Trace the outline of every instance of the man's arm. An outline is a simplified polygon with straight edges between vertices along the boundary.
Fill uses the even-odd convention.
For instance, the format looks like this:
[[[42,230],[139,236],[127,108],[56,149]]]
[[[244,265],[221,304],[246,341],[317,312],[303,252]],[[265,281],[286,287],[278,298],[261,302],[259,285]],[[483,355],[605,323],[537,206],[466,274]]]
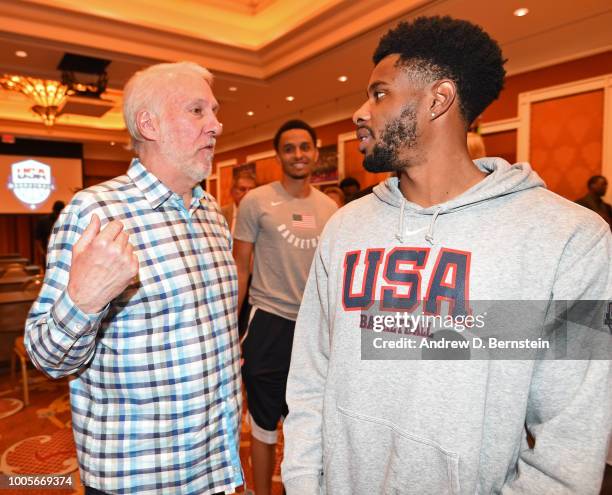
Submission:
[[[242,241],[236,239],[234,241],[233,256],[237,266],[238,282],[238,312],[242,307],[242,305],[246,296],[248,281],[251,269],[251,261],[253,252],[254,244],[250,242]]]
[[[328,275],[320,254],[321,244],[316,253],[302,301],[296,324],[290,369],[287,385],[286,397],[289,413],[283,424],[284,438],[284,457],[281,470],[284,485],[288,495],[314,495],[320,492],[319,486],[323,465],[322,415],[325,384],[327,376],[330,350],[330,332],[328,298]]]
[[[604,326],[603,302],[612,296],[612,272],[610,266],[612,255],[612,235],[599,221],[598,234],[583,242],[575,239],[570,241],[558,268],[553,297],[554,301],[602,301],[594,319],[585,314],[583,326],[569,320],[563,331],[555,334],[563,346],[550,353],[566,350],[566,360],[548,356],[535,362],[526,414],[526,427],[535,439],[535,445],[532,449],[525,445],[519,455],[517,478],[508,482],[501,491],[505,495],[543,493],[568,494],[599,494],[605,464],[606,446],[610,429],[611,395],[612,387],[610,361],[612,347],[609,334]]]
[[[237,216],[235,225],[233,254],[237,267],[239,289],[238,308],[239,313],[247,293],[249,276],[251,272],[254,247],[259,231],[259,204],[254,195],[248,195],[241,201],[241,206],[237,211]]]
[[[62,215],[61,224],[50,244],[49,261],[44,284],[36,301],[30,310],[25,329],[25,344],[29,355],[36,367],[53,377],[65,376],[79,369],[94,355],[96,333],[107,311],[106,306],[124,290],[138,271],[138,261],[120,222],[112,221],[100,232],[100,219],[94,214],[86,228],[79,225],[78,215],[72,211]]]

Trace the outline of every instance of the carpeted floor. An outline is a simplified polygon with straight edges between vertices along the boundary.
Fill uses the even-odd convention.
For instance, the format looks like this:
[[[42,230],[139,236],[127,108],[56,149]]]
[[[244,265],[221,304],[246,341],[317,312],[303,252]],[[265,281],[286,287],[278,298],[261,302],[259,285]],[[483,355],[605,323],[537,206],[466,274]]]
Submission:
[[[33,474],[31,473],[71,475],[72,485],[64,489],[13,489],[6,486],[6,478],[0,485],[0,493],[10,495],[81,495],[83,491],[79,476],[74,443],[72,435],[67,380],[49,380],[36,371],[30,370],[30,405],[24,408],[20,383],[12,387],[9,374],[0,374],[0,473],[4,475]],[[247,486],[252,488],[251,462],[249,457],[250,443],[250,428],[247,421],[243,421],[240,448],[240,456],[247,480]],[[277,461],[273,481],[273,495],[282,495],[282,489],[280,481],[280,464],[282,452],[282,432],[277,451]],[[612,466],[607,466],[601,495],[612,495]]]
[[[31,381],[31,404],[24,408],[20,384],[13,388],[8,374],[0,375],[0,472],[4,475],[41,474],[72,475],[72,485],[66,485],[67,489],[53,489],[53,494],[83,494],[78,473],[78,468],[71,427],[67,388],[67,381],[50,381],[33,371]],[[8,481],[4,480],[1,493],[30,494],[49,494],[51,490],[40,488],[26,489],[22,488],[14,489],[6,486]]]
[[[67,380],[49,380],[35,370],[30,370],[30,406],[24,407],[20,381],[13,387],[8,373],[0,374],[0,471],[1,475],[38,474],[71,475],[73,484],[65,489],[37,489],[9,488],[5,479],[0,484],[0,494],[31,495],[37,494],[48,495],[81,495],[83,491],[79,476],[74,443],[72,435]],[[243,421],[240,448],[240,456],[247,480],[247,486],[252,489],[252,477],[250,457],[250,428],[247,421]],[[281,495],[280,466],[282,451],[282,434],[277,450],[277,462],[273,479],[273,495]]]

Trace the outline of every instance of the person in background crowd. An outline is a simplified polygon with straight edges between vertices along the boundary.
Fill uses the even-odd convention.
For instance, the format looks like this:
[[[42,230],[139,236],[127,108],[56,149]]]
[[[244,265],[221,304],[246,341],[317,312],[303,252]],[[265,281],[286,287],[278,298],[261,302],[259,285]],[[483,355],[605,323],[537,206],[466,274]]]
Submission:
[[[353,200],[360,191],[360,183],[355,178],[351,177],[346,177],[340,182],[339,187],[343,192],[345,196],[345,202],[348,203]]]
[[[500,94],[504,79],[504,59],[498,44],[477,25],[447,17],[422,17],[400,24],[383,36],[376,50],[365,103],[353,114],[365,169],[372,172],[400,172],[374,188],[374,192],[341,208],[329,221],[319,243],[298,316],[287,388],[288,416],[284,423],[284,460],[280,471],[288,494],[349,493],[359,495],[390,493],[433,494],[599,494],[611,417],[610,334],[604,323],[612,288],[612,236],[607,224],[597,215],[546,190],[543,182],[527,163],[511,165],[501,158],[470,159],[465,134],[469,124]],[[597,311],[568,315],[568,302],[585,301]],[[481,315],[482,325],[461,326],[468,317]],[[453,354],[447,345],[464,343],[469,346]],[[495,351],[495,341],[510,346]],[[550,338],[543,347],[540,337]]]
[[[587,183],[588,192],[585,196],[577,200],[576,203],[589,209],[597,213],[609,224],[612,230],[612,206],[601,199],[605,196],[608,185],[607,179],[603,176],[597,175],[590,177]]]
[[[343,192],[341,188],[334,186],[326,187],[323,192],[335,202],[340,209],[345,203],[345,197]]]
[[[211,89],[212,75],[194,62],[157,64],[134,74],[124,89],[124,117],[138,157],[132,161],[127,174],[78,192],[62,213],[50,241],[48,267],[43,287],[29,314],[25,331],[25,346],[35,366],[53,378],[75,375],[70,386],[73,431],[85,494],[115,493],[132,494],[204,494],[231,493],[244,482],[238,453],[241,395],[236,305],[238,287],[229,231],[214,198],[198,185],[210,174],[216,139],[223,130],[216,116],[219,107]]]
[[[231,190],[230,191],[233,201],[229,204],[221,208],[222,213],[230,227],[230,231],[233,237],[239,205],[242,199],[246,194],[257,186],[255,178],[251,172],[243,171],[233,177]],[[250,305],[246,297],[239,308],[239,318],[238,322],[239,328],[239,336],[242,337],[248,325],[248,321],[250,312]],[[250,285],[251,279],[250,276],[247,286],[247,292]]]
[[[46,257],[49,239],[54,225],[61,212],[65,208],[65,203],[62,201],[55,201],[52,207],[52,212],[48,215],[43,216],[36,224],[35,233],[36,252],[41,256],[41,261],[44,265]]]
[[[233,177],[230,193],[233,201],[229,204],[221,208],[222,213],[226,220],[230,228],[230,231],[233,236],[238,208],[243,197],[251,190],[257,186],[255,178],[250,172],[242,172]]]
[[[254,257],[252,282],[249,291],[249,301],[252,306],[250,322],[243,340],[243,375],[252,432],[251,451],[255,490],[257,495],[269,495],[274,466],[278,421],[288,413],[284,394],[292,349],[294,325],[307,277],[322,229],[337,207],[331,199],[310,185],[311,174],[318,157],[316,133],[312,127],[300,120],[291,120],[281,126],[274,136],[274,145],[282,170],[282,180],[258,187],[245,196],[239,209],[234,238],[234,254],[238,270],[239,290],[239,308],[245,298],[252,257]]]

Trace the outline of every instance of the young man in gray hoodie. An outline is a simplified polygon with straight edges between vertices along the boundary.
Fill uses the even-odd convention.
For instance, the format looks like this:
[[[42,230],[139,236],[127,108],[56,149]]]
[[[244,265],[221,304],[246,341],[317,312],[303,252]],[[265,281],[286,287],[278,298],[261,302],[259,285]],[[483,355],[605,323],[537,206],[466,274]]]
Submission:
[[[285,448],[282,476],[288,494],[468,494],[481,493],[526,494],[599,493],[610,423],[610,340],[603,308],[612,291],[612,235],[602,218],[549,191],[527,162],[511,165],[499,158],[471,161],[466,146],[467,125],[498,97],[505,76],[500,48],[479,26],[445,17],[433,17],[400,24],[383,37],[376,51],[365,104],[353,115],[366,170],[398,172],[401,178],[390,178],[375,188],[374,193],[355,201],[338,211],[327,224],[317,250],[297,320],[287,392],[289,414],[284,424]],[[441,314],[451,319],[453,331],[439,330],[439,322],[386,323],[381,327],[381,318],[404,315],[426,318]],[[469,342],[458,360],[439,359],[449,354],[430,350],[435,343]],[[582,299],[597,303],[579,318],[567,316]],[[510,349],[493,345],[495,340],[506,344]]]

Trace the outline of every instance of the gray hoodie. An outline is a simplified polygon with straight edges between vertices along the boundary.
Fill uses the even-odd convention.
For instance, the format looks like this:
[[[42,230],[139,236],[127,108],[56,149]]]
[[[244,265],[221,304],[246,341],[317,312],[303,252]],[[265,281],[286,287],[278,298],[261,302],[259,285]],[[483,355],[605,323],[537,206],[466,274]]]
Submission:
[[[378,303],[384,295],[418,294],[418,300],[435,305],[450,294],[456,308],[471,301],[609,300],[612,295],[612,238],[608,226],[597,215],[546,190],[542,181],[527,163],[511,165],[499,158],[475,161],[488,177],[451,201],[425,209],[405,200],[394,177],[378,185],[373,193],[340,209],[327,224],[313,263],[297,321],[287,391],[289,414],[284,424],[285,446],[282,476],[288,494],[492,494],[599,494],[610,424],[611,396],[610,360],[558,360],[362,360],[363,308]],[[610,355],[609,339],[604,341],[604,357]],[[536,441],[532,449],[527,442],[527,430]],[[403,258],[392,258],[403,249],[410,254]],[[399,269],[387,270],[394,262]]]

